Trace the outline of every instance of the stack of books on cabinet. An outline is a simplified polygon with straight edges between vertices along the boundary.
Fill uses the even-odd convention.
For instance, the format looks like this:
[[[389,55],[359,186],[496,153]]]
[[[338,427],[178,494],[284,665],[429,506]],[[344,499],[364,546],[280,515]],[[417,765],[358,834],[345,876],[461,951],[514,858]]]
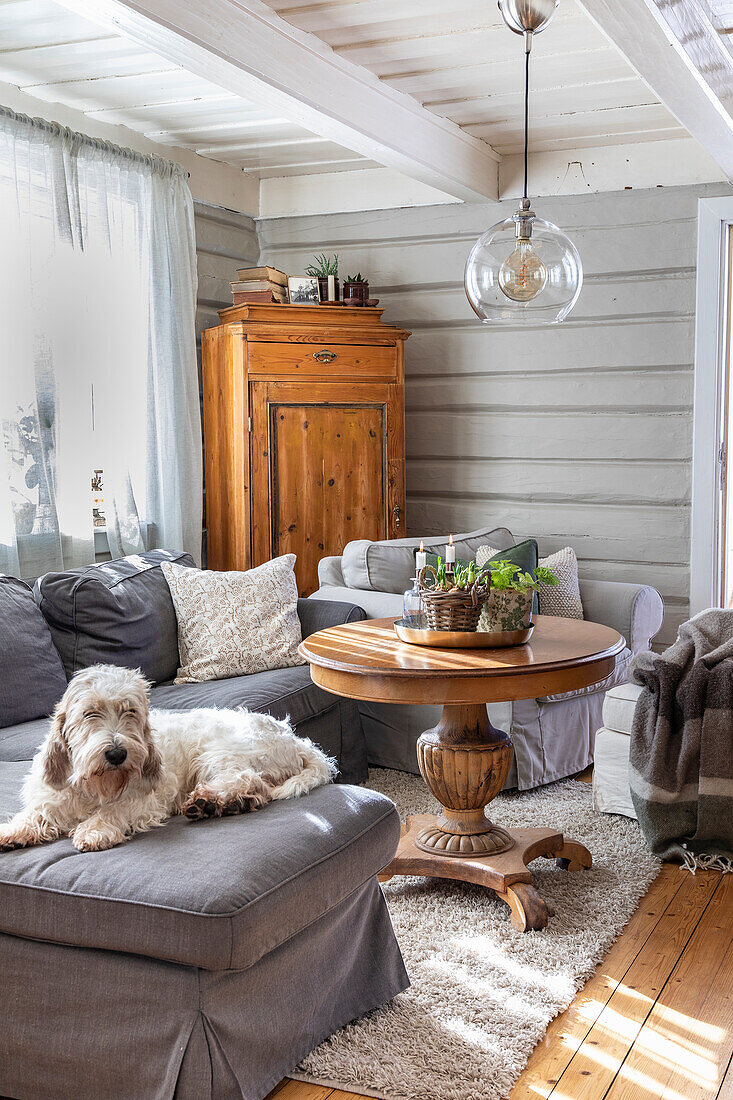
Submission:
[[[238,281],[230,283],[233,296],[233,306],[249,303],[287,303],[288,299],[287,282],[287,277],[283,272],[268,266],[240,269],[237,271]]]

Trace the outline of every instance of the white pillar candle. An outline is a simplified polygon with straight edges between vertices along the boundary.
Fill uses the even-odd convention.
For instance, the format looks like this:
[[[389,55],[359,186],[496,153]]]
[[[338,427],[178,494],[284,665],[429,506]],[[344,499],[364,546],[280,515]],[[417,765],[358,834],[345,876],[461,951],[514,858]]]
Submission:
[[[419,550],[416,554],[416,569],[418,573],[427,565],[427,554],[424,550],[424,543],[421,541]]]
[[[449,537],[449,542],[446,546],[445,551],[446,549],[445,558],[446,564],[454,564],[456,559],[455,547],[453,543],[452,533]]]
[[[328,301],[332,302],[336,300],[335,282],[335,276],[328,276]]]

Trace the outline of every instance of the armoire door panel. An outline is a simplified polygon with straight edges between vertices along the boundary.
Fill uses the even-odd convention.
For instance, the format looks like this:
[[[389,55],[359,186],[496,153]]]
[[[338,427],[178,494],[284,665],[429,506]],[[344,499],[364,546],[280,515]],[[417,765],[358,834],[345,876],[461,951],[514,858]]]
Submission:
[[[296,575],[302,596],[317,589],[317,563],[323,556],[341,553],[346,543],[357,538],[378,539],[388,537],[389,469],[387,438],[387,386],[364,386],[364,401],[344,402],[342,386],[271,383],[254,383],[251,388],[252,425],[251,442],[253,480],[253,511],[270,517],[269,531],[253,516],[253,557],[255,564],[288,552],[297,554]]]
[[[300,595],[309,595],[317,586],[317,564],[324,556],[340,553],[346,543],[356,538],[380,539],[385,537],[385,449],[384,407],[296,406],[272,404],[270,408],[272,459],[272,541],[274,554],[296,553],[297,557],[296,571]]]

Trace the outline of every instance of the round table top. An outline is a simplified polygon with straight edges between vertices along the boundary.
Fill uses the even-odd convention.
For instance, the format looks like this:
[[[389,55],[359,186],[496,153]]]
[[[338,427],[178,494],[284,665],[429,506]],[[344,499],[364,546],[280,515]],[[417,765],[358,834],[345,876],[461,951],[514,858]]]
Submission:
[[[461,703],[541,697],[589,686],[603,680],[614,668],[616,655],[626,646],[619,632],[595,622],[537,615],[533,636],[526,645],[493,649],[444,649],[423,647],[402,642],[394,632],[394,618],[349,623],[320,631],[303,640],[298,651],[310,664],[313,681],[333,693],[357,699],[411,703]]]

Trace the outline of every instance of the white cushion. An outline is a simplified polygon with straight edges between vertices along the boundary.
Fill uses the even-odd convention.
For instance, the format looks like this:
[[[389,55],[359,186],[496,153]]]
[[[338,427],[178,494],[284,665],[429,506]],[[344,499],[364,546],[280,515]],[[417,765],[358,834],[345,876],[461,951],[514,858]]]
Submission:
[[[170,589],[178,624],[179,667],[175,683],[196,683],[304,664],[297,650],[302,637],[297,608],[297,586],[294,572],[295,554],[288,554],[245,572],[221,572],[191,569],[167,562],[160,565]]]
[[[551,570],[558,580],[558,585],[539,584],[539,605],[541,614],[576,619],[583,619],[584,615],[579,586],[577,557],[572,547],[565,547],[540,560],[538,564]]]
[[[642,690],[642,686],[627,682],[616,686],[607,692],[604,702],[602,714],[604,725],[608,728],[622,734],[630,736],[636,702]]]
[[[603,727],[596,734],[594,753],[593,794],[594,807],[598,812],[622,814],[631,818],[637,818],[630,793],[628,774],[629,752],[630,741],[628,735]]]

